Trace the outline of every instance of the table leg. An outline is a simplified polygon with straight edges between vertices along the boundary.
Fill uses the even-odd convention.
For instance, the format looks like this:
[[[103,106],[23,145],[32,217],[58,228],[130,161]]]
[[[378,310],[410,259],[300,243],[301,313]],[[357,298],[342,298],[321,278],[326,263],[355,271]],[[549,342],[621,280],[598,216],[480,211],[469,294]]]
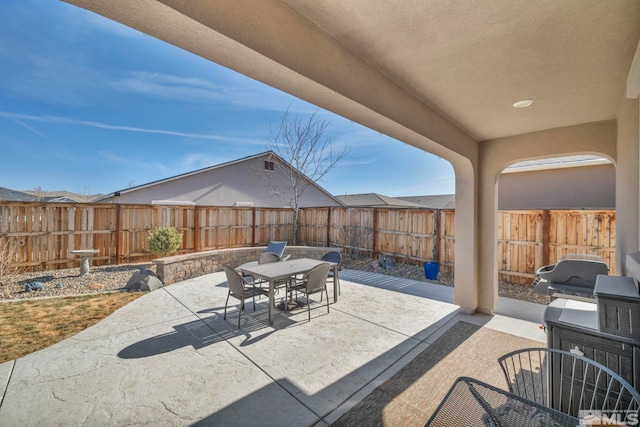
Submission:
[[[268,309],[269,316],[269,324],[273,326],[274,320],[274,316],[273,309],[275,305],[275,284],[273,279],[269,279],[269,311]]]

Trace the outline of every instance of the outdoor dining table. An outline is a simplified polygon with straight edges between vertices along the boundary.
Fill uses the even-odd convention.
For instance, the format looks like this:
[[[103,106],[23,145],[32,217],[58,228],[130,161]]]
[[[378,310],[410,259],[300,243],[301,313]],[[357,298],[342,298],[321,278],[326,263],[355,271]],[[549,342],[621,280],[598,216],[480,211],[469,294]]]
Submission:
[[[575,426],[580,425],[580,420],[567,414],[534,402],[475,379],[467,377],[460,377],[456,381],[425,426],[438,427],[458,426],[507,427],[515,426],[530,427],[546,427]]]
[[[237,268],[242,274],[251,276],[262,279],[269,282],[269,324],[273,326],[274,317],[273,310],[275,299],[275,286],[276,282],[298,275],[306,273],[319,264],[328,263],[332,267],[336,282],[338,281],[338,265],[337,263],[307,258],[301,258],[279,262],[259,264],[256,262],[245,263]],[[334,284],[334,302],[338,301],[338,286]]]

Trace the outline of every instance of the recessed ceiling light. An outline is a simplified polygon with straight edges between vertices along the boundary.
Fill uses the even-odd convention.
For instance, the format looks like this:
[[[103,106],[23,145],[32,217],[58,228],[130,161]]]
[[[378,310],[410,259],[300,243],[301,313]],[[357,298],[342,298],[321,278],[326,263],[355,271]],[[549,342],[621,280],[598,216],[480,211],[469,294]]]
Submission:
[[[525,108],[530,106],[535,102],[532,100],[520,100],[522,101],[515,102],[513,105],[514,108]]]

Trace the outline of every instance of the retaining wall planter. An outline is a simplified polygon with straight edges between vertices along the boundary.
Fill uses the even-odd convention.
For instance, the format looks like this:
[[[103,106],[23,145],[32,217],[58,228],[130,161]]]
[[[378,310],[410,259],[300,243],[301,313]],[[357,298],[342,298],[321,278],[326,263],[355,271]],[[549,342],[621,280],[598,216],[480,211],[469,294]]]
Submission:
[[[221,271],[223,265],[228,264],[233,267],[249,262],[257,260],[266,247],[248,247],[246,248],[236,248],[205,251],[159,258],[152,261],[156,268],[156,274],[165,285],[171,284],[203,275]],[[304,246],[287,246],[284,253],[285,257],[290,254],[292,259],[301,258],[321,259],[327,252],[338,250],[337,248]]]

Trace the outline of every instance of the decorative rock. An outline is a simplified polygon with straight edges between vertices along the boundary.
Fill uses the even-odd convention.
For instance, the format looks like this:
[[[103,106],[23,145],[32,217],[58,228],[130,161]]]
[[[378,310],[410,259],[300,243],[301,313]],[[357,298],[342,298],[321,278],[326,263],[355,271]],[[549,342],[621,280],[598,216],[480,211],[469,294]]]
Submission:
[[[125,289],[129,292],[137,292],[152,291],[163,287],[162,281],[157,277],[153,271],[147,269],[145,270],[140,270],[134,273],[127,283]]]
[[[379,261],[380,267],[384,270],[395,270],[397,267],[394,260],[391,258],[383,255]]]
[[[44,290],[44,285],[40,282],[32,282],[25,285],[25,292],[38,291]]]

